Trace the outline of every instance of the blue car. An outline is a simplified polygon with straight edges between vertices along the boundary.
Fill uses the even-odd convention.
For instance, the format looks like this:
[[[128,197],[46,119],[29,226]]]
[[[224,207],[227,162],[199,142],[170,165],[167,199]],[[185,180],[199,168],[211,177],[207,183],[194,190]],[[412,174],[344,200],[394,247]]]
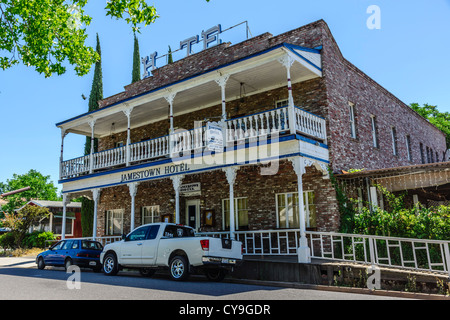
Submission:
[[[96,241],[81,239],[67,239],[60,241],[45,251],[37,255],[36,260],[37,267],[42,270],[47,266],[58,266],[65,267],[66,271],[71,265],[76,265],[80,267],[90,268],[97,272],[101,271],[100,254],[103,249],[102,244]]]

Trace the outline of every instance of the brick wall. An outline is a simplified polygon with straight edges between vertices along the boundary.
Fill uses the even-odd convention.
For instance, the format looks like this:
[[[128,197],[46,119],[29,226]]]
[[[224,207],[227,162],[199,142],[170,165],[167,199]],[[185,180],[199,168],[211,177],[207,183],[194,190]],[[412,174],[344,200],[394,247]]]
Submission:
[[[353,168],[375,169],[421,163],[419,143],[431,148],[440,155],[445,151],[445,137],[442,133],[343,57],[326,23],[322,20],[274,37],[267,33],[232,46],[227,42],[155,70],[153,76],[125,87],[125,91],[102,101],[100,105],[104,107],[182,79],[196,75],[274,46],[284,42],[311,48],[321,46],[323,77],[295,84],[293,90],[295,104],[327,119],[328,142],[332,169],[336,172]],[[240,169],[236,178],[235,197],[248,197],[250,226],[253,230],[276,228],[275,194],[297,191],[297,179],[289,162],[283,161],[276,176],[260,176],[258,166],[247,166]],[[339,217],[334,190],[329,182],[313,169],[309,168],[304,178],[304,190],[314,190],[316,194],[316,204],[318,213],[318,229],[325,231],[338,231]],[[212,208],[215,212],[215,230],[222,230],[222,199],[229,198],[228,185],[223,172],[216,171],[186,176],[183,183],[201,182],[202,192],[200,199],[201,211]],[[141,183],[136,198],[136,225],[140,225],[140,206],[160,204],[161,214],[172,214],[175,206],[170,200],[175,196],[170,179]],[[277,89],[245,97],[244,101],[239,100],[227,101],[228,117],[240,116],[274,108],[275,101],[287,98],[287,87],[283,86]],[[129,230],[130,196],[126,186],[103,189],[100,203],[98,233],[104,234],[104,211],[118,207],[125,209],[125,231]],[[221,104],[173,118],[175,128],[193,129],[194,121],[221,115]],[[131,141],[135,142],[168,134],[169,122],[164,120],[131,130]],[[99,150],[112,149],[118,141],[126,142],[126,132],[116,133],[114,140],[110,136],[99,141]],[[348,105],[349,101],[355,104],[357,139],[351,138]],[[371,115],[376,116],[379,148],[372,147]],[[398,155],[392,155],[391,126],[396,126]],[[407,160],[405,136],[410,135],[412,161]],[[181,198],[181,218],[184,223],[186,198]]]

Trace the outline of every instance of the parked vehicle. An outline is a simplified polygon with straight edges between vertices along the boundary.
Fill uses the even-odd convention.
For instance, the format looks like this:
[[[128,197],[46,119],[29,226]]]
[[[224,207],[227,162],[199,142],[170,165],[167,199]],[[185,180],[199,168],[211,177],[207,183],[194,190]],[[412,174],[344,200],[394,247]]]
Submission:
[[[66,239],[58,242],[49,248],[48,250],[41,253],[36,257],[36,263],[39,269],[43,269],[47,266],[63,266],[67,270],[72,265],[76,265],[80,267],[92,268],[95,271],[101,271],[100,254],[103,249],[102,244],[96,241],[81,239]]]
[[[242,261],[242,243],[234,240],[208,237],[196,237],[193,228],[169,223],[155,223],[141,226],[130,233],[121,241],[115,242],[105,246],[100,258],[103,265],[103,270],[106,275],[115,275],[123,268],[138,268],[143,276],[151,276],[160,268],[169,268],[169,274],[173,280],[186,280],[191,272],[203,272],[210,281],[222,281],[227,272],[231,270]]]

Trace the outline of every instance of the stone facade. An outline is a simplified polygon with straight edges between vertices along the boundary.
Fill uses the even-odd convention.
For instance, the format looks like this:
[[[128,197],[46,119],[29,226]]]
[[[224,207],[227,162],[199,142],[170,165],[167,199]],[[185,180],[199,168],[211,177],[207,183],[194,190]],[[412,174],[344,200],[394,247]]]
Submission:
[[[293,84],[294,104],[326,119],[331,168],[335,173],[352,168],[376,169],[421,163],[422,159],[419,146],[428,147],[441,156],[445,150],[445,135],[343,57],[326,23],[322,20],[277,36],[266,33],[233,46],[228,43],[224,43],[152,71],[153,76],[124,87],[125,91],[100,102],[100,107],[106,107],[184,79],[201,74],[225,64],[253,55],[283,43],[287,43],[310,48],[321,48],[323,77]],[[234,191],[235,198],[246,197],[248,202],[249,229],[272,229],[277,228],[276,193],[297,192],[297,177],[289,161],[283,160],[280,164],[278,174],[271,176],[262,176],[258,165],[243,166],[238,171]],[[303,189],[314,191],[317,214],[317,231],[339,231],[339,217],[335,193],[329,179],[325,179],[315,168],[307,168],[307,172],[303,177]],[[222,200],[229,197],[229,188],[224,172],[218,170],[205,173],[188,175],[184,178],[183,183],[201,182],[201,195],[192,197],[200,200],[200,211],[202,216],[206,210],[213,210],[215,214],[214,226],[204,230],[223,230]],[[141,225],[141,207],[158,205],[161,216],[174,214],[174,190],[170,178],[139,183],[136,201],[135,226]],[[227,118],[247,115],[274,108],[277,101],[288,98],[287,85],[275,89],[226,102]],[[128,232],[130,228],[131,201],[128,186],[105,188],[101,192],[97,235],[105,235],[105,215],[107,210],[124,209],[123,231]],[[221,115],[221,104],[174,117],[174,128],[193,129],[194,121]],[[165,120],[131,129],[131,143],[166,135],[168,135],[169,121]],[[114,148],[118,142],[126,142],[127,132],[120,132],[99,141],[99,151]],[[350,137],[349,102],[354,104],[357,139]],[[372,147],[371,115],[376,117],[378,141],[378,147]],[[398,155],[393,155],[391,129],[396,127]],[[186,223],[185,202],[191,197],[181,197],[181,222]],[[407,158],[406,135],[409,136],[411,160]]]

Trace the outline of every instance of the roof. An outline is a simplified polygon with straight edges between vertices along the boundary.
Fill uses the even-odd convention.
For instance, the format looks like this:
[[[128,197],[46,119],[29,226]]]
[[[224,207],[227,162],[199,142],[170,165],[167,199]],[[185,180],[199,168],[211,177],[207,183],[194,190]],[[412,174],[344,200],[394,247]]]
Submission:
[[[389,176],[403,174],[426,172],[435,171],[450,171],[450,162],[436,162],[438,163],[420,164],[388,168],[379,169],[371,170],[366,170],[350,173],[335,174],[335,177],[341,179],[353,179],[365,177],[374,177]]]
[[[29,204],[33,204],[38,206],[50,208],[63,208],[63,201],[57,201],[39,200],[32,200],[17,210],[21,209],[25,206]],[[70,202],[65,206],[68,208],[81,208],[81,202]]]

